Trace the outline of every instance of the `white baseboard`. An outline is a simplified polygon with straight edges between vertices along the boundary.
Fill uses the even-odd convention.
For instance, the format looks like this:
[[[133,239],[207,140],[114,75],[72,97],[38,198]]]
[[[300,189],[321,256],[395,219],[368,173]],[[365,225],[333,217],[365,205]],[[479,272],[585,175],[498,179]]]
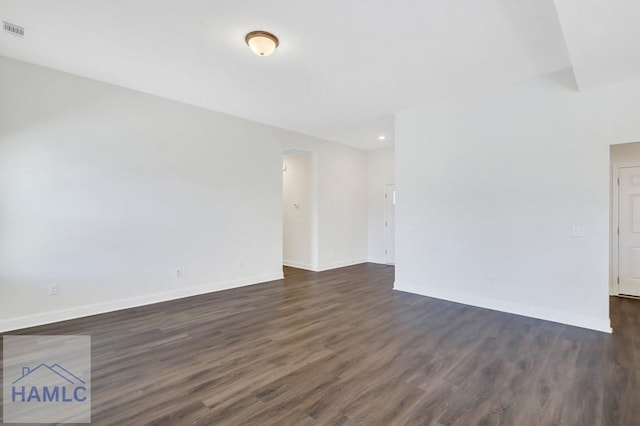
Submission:
[[[342,261],[321,265],[317,268],[317,272],[325,271],[358,264],[367,263],[367,259],[360,259],[358,260],[346,261]]]
[[[285,266],[313,271],[317,271],[317,266],[300,262],[288,260],[283,260],[283,265]]]
[[[316,272],[320,272],[358,264],[367,263],[368,261],[364,259],[359,260],[349,261],[342,261],[326,264],[319,266],[312,265],[294,261],[284,260],[283,265],[307,270]]]
[[[366,261],[369,263],[382,264],[382,265],[386,264],[386,259],[382,258],[370,258]]]
[[[44,312],[38,314],[19,317],[0,321],[0,332],[4,332],[73,319],[157,303],[208,293],[282,279],[284,275],[280,272],[220,282],[208,285],[162,292],[88,305],[84,305],[62,310]]]
[[[471,296],[454,292],[448,292],[440,289],[434,290],[426,290],[422,287],[417,286],[409,283],[396,281],[394,284],[394,290],[402,291],[472,306],[484,308],[519,315],[584,328],[608,333],[612,332],[609,318],[604,319],[566,313],[539,307],[531,306],[505,301]]]

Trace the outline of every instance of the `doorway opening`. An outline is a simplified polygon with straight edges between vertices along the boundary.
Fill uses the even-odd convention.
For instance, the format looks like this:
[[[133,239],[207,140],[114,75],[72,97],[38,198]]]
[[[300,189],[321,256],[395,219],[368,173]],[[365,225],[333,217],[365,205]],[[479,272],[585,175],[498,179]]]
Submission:
[[[618,145],[612,145],[610,149],[611,173],[611,207],[610,248],[610,294],[628,297],[640,298],[640,143],[630,143]]]
[[[389,265],[395,265],[395,215],[396,195],[395,184],[387,184],[385,187],[385,226],[384,233],[385,255],[385,263]]]
[[[314,180],[314,156],[312,152],[295,148],[285,149],[283,156],[283,266],[312,270],[316,270],[317,260],[315,237],[315,213]]]

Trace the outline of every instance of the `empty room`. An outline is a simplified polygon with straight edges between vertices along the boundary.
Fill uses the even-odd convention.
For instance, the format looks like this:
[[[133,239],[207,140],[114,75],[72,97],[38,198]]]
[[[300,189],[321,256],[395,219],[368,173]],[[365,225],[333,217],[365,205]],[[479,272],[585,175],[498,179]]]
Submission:
[[[640,17],[640,2],[559,0],[399,1],[216,1],[0,0],[0,299],[2,394],[0,418],[4,424],[184,425],[640,425]]]

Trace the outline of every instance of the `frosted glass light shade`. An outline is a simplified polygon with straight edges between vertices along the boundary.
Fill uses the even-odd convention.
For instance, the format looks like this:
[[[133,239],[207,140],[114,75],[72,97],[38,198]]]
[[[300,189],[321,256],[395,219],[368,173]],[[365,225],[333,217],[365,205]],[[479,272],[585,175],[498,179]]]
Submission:
[[[247,34],[244,40],[253,52],[260,56],[267,56],[273,53],[278,46],[279,42],[276,36],[272,34],[265,31],[254,31]]]

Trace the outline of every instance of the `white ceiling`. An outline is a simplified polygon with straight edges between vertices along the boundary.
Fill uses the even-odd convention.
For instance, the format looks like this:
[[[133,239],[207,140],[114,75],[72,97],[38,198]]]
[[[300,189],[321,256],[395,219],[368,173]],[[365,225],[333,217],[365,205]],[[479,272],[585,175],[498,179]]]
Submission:
[[[588,2],[594,14],[604,7],[601,0],[556,0],[568,27],[561,29],[553,0],[330,0],[316,1],[282,0],[261,1],[201,0],[0,0],[0,19],[27,27],[24,39],[0,33],[0,54],[172,99],[315,136],[368,149],[393,144],[394,112],[434,97],[448,96],[528,79],[573,67],[563,37],[576,46],[579,80],[598,80],[602,77],[586,59],[591,38],[587,26],[592,17],[580,7]],[[244,34],[259,29],[270,31],[280,37],[280,47],[271,57],[257,57],[244,45]],[[628,34],[620,33],[599,45],[604,50]],[[634,64],[618,72],[637,71]],[[621,58],[625,52],[621,47],[615,54]],[[607,0],[606,4],[620,3],[624,0]],[[377,140],[380,134],[388,136],[384,142]]]
[[[640,0],[556,0],[557,9],[571,57],[576,79],[581,89],[586,89],[640,76]]]

